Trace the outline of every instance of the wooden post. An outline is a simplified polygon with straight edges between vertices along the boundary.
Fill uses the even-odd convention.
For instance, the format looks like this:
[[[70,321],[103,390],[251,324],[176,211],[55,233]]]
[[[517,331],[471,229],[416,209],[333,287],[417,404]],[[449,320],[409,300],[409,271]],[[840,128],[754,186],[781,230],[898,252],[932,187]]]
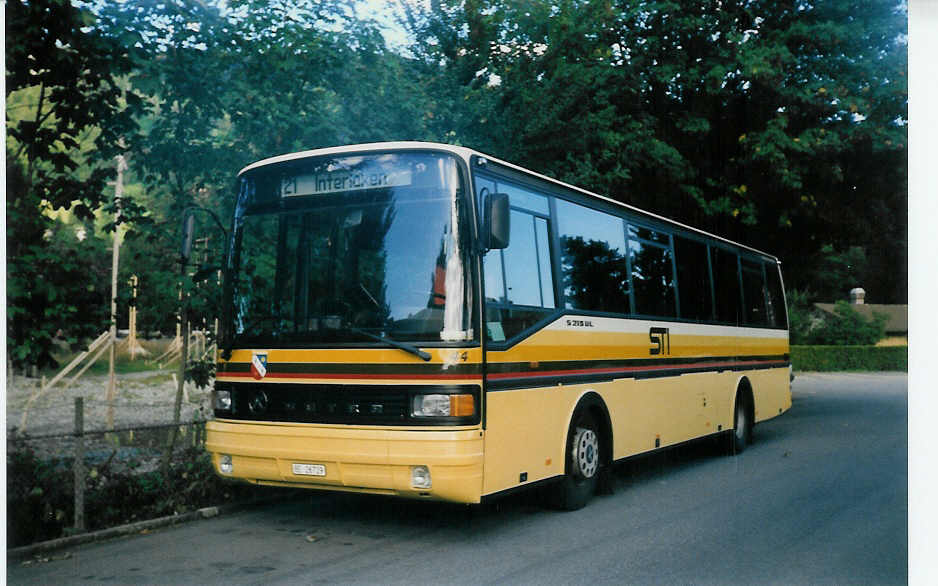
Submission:
[[[182,337],[182,318],[181,314],[177,317],[176,332],[176,337],[173,344],[181,345]],[[180,308],[182,307],[183,297],[183,292],[182,283],[180,283],[178,295],[179,304]],[[183,278],[185,274],[183,271]]]
[[[177,384],[177,391],[174,404],[174,417],[173,421],[174,425],[171,429],[169,444],[167,449],[164,453],[163,468],[164,475],[168,474],[173,450],[178,436],[181,411],[181,405],[185,388],[185,375],[187,363],[187,359],[189,348],[188,337],[186,334],[182,339],[183,346],[180,357],[180,363]],[[183,314],[185,317],[185,308]]]
[[[84,464],[83,411],[83,397],[75,397],[74,404],[75,445],[74,474],[74,529],[82,533],[85,529],[84,508],[84,495],[85,481]]]
[[[109,428],[113,428],[114,414],[114,396],[116,392],[115,361],[116,336],[117,332],[117,306],[116,302],[117,292],[117,279],[119,267],[120,229],[120,205],[123,192],[123,171],[128,168],[122,154],[116,157],[117,163],[117,178],[115,184],[115,227],[112,251],[112,265],[110,323],[109,379],[107,397],[108,408],[107,413],[107,423]]]
[[[129,311],[129,329],[128,344],[131,360],[134,360],[137,352],[137,312],[136,303],[138,278],[134,274],[129,281],[132,287],[132,299]]]

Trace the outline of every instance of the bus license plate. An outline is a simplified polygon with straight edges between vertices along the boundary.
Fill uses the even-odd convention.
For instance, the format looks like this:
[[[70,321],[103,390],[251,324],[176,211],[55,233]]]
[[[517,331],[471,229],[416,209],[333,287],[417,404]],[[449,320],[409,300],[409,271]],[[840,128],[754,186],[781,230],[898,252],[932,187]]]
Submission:
[[[321,476],[326,476],[326,468],[324,465],[314,464],[308,464],[292,463],[292,470],[294,475]]]

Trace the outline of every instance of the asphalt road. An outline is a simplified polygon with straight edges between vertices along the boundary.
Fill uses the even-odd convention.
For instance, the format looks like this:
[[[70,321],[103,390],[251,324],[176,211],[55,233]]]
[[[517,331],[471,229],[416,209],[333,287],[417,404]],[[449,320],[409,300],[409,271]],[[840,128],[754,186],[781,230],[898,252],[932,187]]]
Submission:
[[[9,583],[326,583],[486,583],[555,584],[578,583],[683,584],[767,583],[790,584],[905,584],[907,575],[907,377],[903,374],[808,374],[795,380],[793,407],[788,413],[756,427],[755,443],[739,457],[728,457],[707,442],[630,462],[616,470],[614,494],[597,497],[581,512],[563,513],[541,509],[530,495],[518,495],[484,507],[406,501],[370,496],[312,493],[295,500],[55,554],[50,562],[7,565]]]

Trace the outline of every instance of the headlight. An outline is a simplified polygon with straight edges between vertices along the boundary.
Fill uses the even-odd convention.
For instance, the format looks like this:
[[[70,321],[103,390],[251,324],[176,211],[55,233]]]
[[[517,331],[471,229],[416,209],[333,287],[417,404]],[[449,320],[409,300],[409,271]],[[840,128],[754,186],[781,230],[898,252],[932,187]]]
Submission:
[[[429,394],[413,396],[412,404],[412,416],[417,417],[469,417],[475,415],[475,402],[472,394]]]
[[[213,408],[216,410],[225,411],[229,411],[232,405],[231,392],[230,390],[221,390],[215,389],[212,394],[213,400]]]

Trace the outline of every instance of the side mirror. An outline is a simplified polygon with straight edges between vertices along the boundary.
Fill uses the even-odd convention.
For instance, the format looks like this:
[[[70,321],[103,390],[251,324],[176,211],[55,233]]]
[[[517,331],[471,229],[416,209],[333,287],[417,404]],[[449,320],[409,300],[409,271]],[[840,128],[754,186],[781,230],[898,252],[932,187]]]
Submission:
[[[182,238],[180,254],[183,261],[187,261],[191,255],[194,231],[194,216],[191,212],[184,215],[182,230]]]
[[[509,196],[504,193],[491,193],[486,196],[484,202],[484,227],[483,242],[486,249],[503,249],[509,247],[510,231],[510,219]]]

